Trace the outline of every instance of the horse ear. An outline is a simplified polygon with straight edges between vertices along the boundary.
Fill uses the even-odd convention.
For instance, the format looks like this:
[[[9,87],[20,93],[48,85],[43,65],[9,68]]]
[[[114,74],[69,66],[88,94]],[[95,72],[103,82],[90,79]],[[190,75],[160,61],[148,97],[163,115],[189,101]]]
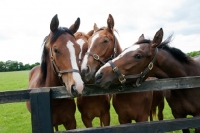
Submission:
[[[87,33],[88,36],[92,36],[94,32],[94,30],[92,30]]]
[[[94,32],[98,30],[99,29],[96,23],[94,23],[94,28],[93,26]]]
[[[114,20],[111,14],[109,14],[109,16],[107,20],[107,25],[109,30],[112,31],[113,31],[114,25]]]
[[[163,36],[163,30],[161,27],[156,33],[154,37],[152,42],[151,47],[155,48],[156,47],[162,42]]]
[[[139,41],[146,39],[144,38],[144,34],[143,34],[138,38],[138,42]]]
[[[57,29],[59,25],[59,21],[57,15],[57,13],[52,19],[50,24],[50,28],[52,32],[55,32]]]
[[[70,29],[73,34],[76,33],[79,28],[80,24],[80,18],[77,18],[77,19],[74,24],[71,25],[69,29]]]

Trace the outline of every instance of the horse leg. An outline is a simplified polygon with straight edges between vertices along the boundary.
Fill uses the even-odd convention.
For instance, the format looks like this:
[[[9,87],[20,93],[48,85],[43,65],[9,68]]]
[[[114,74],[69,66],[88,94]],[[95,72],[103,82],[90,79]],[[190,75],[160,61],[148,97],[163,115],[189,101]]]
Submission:
[[[150,112],[150,121],[153,121],[153,117],[152,110]]]
[[[55,125],[54,127],[57,133],[58,129],[58,125]]]
[[[99,125],[103,126],[109,126],[110,124],[110,114],[108,110],[107,112],[103,114],[100,118],[100,123],[104,123]]]
[[[151,107],[150,114],[150,121],[153,121],[153,119],[156,119],[156,107],[152,108]]]
[[[121,118],[119,115],[118,117],[119,123],[122,124],[132,123],[132,120],[128,118]]]
[[[76,129],[76,121],[74,117],[73,119],[72,119],[67,122],[66,122],[63,124],[66,130]]]
[[[163,116],[164,102],[164,97],[163,99],[159,105],[158,106],[158,118],[159,120],[163,120]]]
[[[82,115],[81,118],[82,116],[82,120],[86,128],[92,127],[92,120],[94,120]]]
[[[186,118],[186,115],[181,115],[176,113],[172,111],[172,113],[175,119],[182,118]],[[182,132],[185,133],[190,133],[189,129],[183,129]]]
[[[200,133],[200,128],[195,128],[195,133]],[[192,117],[199,117],[200,115],[200,114],[197,114]]]
[[[195,132],[196,133],[200,133],[200,128],[197,129],[196,127]]]

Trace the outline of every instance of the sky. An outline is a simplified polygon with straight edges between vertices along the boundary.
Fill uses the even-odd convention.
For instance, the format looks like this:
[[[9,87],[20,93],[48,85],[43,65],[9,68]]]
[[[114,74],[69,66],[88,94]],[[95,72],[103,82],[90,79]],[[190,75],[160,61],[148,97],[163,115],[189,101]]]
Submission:
[[[164,31],[164,40],[173,33],[173,42],[169,45],[180,49],[186,53],[200,50],[200,2],[196,0],[123,0],[54,0],[56,1],[48,0],[1,0],[0,9],[0,61],[4,61],[11,60],[31,64],[41,61],[42,45],[43,40],[50,32],[50,22],[54,15],[57,14],[61,26],[66,27],[70,27],[79,16],[81,23],[78,31],[84,32],[86,33],[92,29],[95,22],[98,27],[107,26],[107,20],[109,13],[113,16],[115,24],[114,27],[119,33],[117,37],[123,49],[130,46],[137,41],[140,35],[144,34],[145,38],[152,39],[157,31],[162,27]]]

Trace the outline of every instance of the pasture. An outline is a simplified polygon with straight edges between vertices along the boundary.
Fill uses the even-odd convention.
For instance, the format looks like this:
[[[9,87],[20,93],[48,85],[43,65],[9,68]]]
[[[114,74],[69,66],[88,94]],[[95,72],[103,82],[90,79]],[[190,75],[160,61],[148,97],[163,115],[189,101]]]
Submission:
[[[26,106],[24,102],[20,103],[14,103],[4,104],[0,104],[0,133],[30,133],[31,131],[31,122],[30,118],[31,116],[27,109],[26,110]],[[0,91],[16,90],[25,89],[27,88],[28,82],[28,77],[29,71],[19,71],[15,72],[1,72],[0,75]],[[111,125],[117,125],[119,124],[117,116],[114,109],[112,105],[110,110],[111,118]],[[164,119],[173,119],[173,117],[171,113],[171,111],[167,103],[168,102],[165,102],[164,115]],[[77,128],[85,128],[81,120],[81,118],[80,114],[76,108],[76,114]],[[99,123],[99,119],[95,119],[92,124],[96,127],[100,125]],[[59,126],[59,130],[64,130],[63,126]],[[181,131],[176,131],[174,132],[178,133]],[[194,132],[193,129],[192,132]]]

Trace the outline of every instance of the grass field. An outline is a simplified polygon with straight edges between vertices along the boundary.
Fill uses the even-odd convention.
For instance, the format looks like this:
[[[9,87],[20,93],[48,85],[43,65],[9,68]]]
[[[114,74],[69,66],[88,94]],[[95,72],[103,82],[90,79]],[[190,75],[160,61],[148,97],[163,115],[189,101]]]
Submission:
[[[23,103],[14,103],[4,104],[0,104],[0,133],[31,133],[31,123],[30,114],[26,108],[25,102],[21,102]],[[0,75],[0,91],[15,90],[26,89],[28,85],[28,77],[29,71],[20,71],[18,72],[1,72]],[[119,124],[117,115],[112,105],[110,110],[111,118],[111,125],[117,125]],[[173,117],[171,113],[171,111],[167,103],[168,102],[165,102],[164,117],[164,119],[173,119]],[[77,108],[76,112],[77,128],[85,128],[81,120],[80,114]],[[94,122],[93,120],[93,124],[96,128],[97,127],[101,124],[99,124],[99,119],[95,118]],[[63,126],[59,126],[59,130],[64,130]],[[172,133],[179,133],[182,131],[175,131]],[[194,132],[192,129],[192,133]]]

